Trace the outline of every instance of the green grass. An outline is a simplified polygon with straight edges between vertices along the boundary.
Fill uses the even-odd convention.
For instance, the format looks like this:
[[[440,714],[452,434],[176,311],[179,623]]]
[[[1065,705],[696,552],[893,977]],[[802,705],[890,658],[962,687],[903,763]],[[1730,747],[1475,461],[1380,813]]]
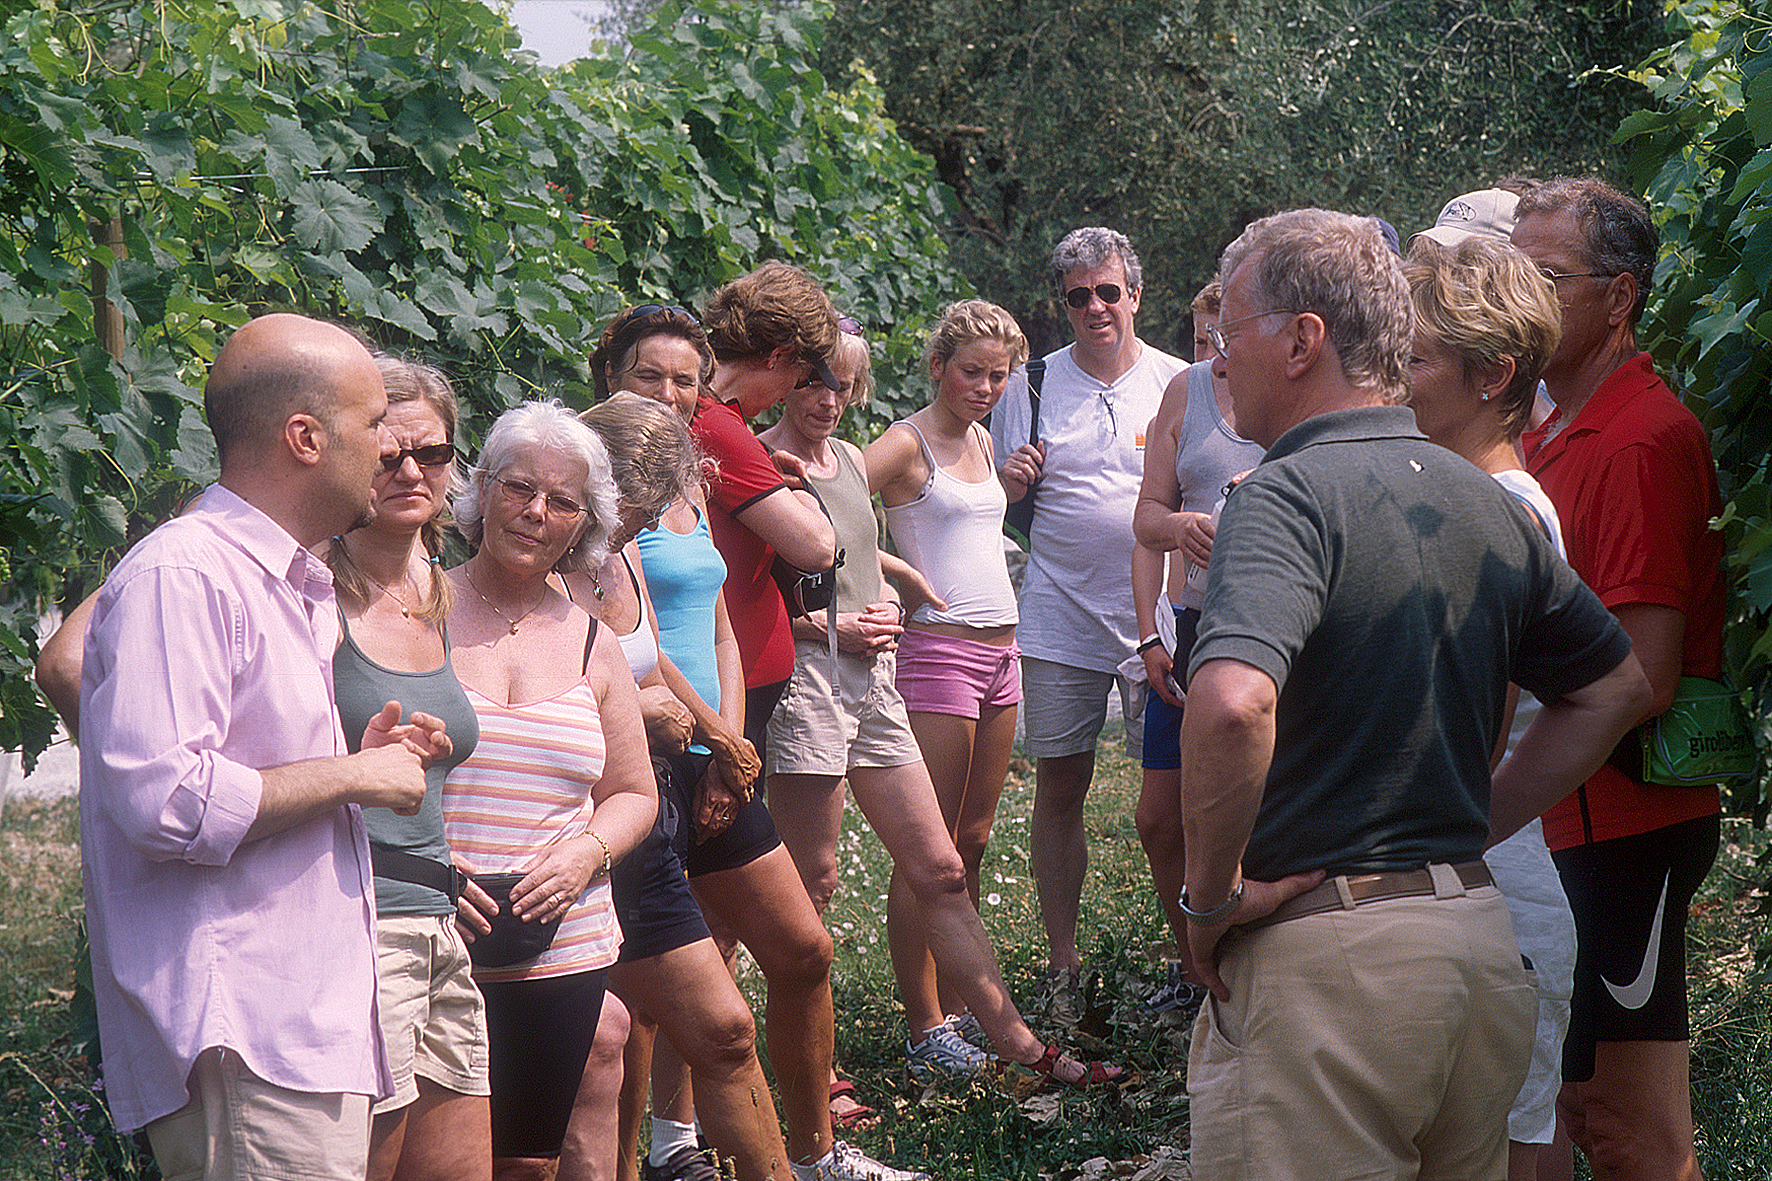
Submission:
[[[1149,1161],[1141,1177],[1179,1176],[1172,1153],[1187,1145],[1186,1026],[1144,1014],[1138,1003],[1160,983],[1160,968],[1148,957],[1149,946],[1167,938],[1132,822],[1139,772],[1107,737],[1087,811],[1091,865],[1084,896],[1082,941],[1092,974],[1091,1008],[1075,1030],[1062,1028],[1033,1013],[1045,946],[1027,859],[1027,824],[1033,793],[1031,768],[1019,758],[1011,770],[984,870],[982,911],[1009,984],[1038,1032],[1127,1065],[1137,1074],[1133,1084],[1079,1095],[1033,1094],[1013,1076],[922,1092],[906,1083],[901,1066],[905,1026],[885,948],[884,909],[890,862],[858,813],[850,808],[841,845],[844,879],[827,915],[837,947],[836,982],[838,1059],[866,1102],[885,1113],[879,1128],[842,1134],[879,1157],[943,1178],[1064,1179],[1126,1173]],[[0,1181],[126,1176],[115,1146],[76,1105],[93,1103],[84,1062],[73,1052],[72,1000],[80,898],[74,801],[10,801],[0,819],[0,882],[6,887],[0,939]],[[1694,1099],[1701,1165],[1710,1181],[1772,1177],[1772,1002],[1759,949],[1768,835],[1734,819],[1725,823],[1725,846],[1695,905],[1691,933]],[[752,971],[743,984],[760,1012],[761,982]],[[88,1151],[82,1133],[98,1142]]]
[[[119,1163],[119,1139],[109,1130],[84,1059],[74,1051],[74,981],[81,909],[77,800],[70,798],[48,802],[29,799],[7,800],[0,831],[0,956],[0,1178],[12,1181],[128,1175]]]

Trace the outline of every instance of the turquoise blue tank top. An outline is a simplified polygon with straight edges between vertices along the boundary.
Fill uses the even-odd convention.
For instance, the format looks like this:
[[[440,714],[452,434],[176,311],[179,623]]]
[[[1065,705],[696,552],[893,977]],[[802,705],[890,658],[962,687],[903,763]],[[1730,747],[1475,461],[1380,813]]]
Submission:
[[[708,705],[717,711],[720,706],[720,688],[714,650],[715,603],[726,578],[727,567],[712,542],[705,515],[698,510],[696,525],[688,534],[678,534],[663,526],[640,533],[637,540],[659,629],[659,646]]]

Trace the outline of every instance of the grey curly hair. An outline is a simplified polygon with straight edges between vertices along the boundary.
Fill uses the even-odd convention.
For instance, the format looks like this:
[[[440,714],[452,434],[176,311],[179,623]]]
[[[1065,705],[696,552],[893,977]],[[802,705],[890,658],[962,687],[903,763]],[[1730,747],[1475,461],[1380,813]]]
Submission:
[[[1051,267],[1055,283],[1061,286],[1067,273],[1081,269],[1091,269],[1107,262],[1110,257],[1118,257],[1122,264],[1128,290],[1139,290],[1142,285],[1142,273],[1140,261],[1128,238],[1120,232],[1103,227],[1083,227],[1071,231],[1059,242],[1051,257]]]
[[[556,571],[589,573],[600,568],[607,556],[609,537],[618,520],[618,496],[608,452],[598,435],[557,400],[528,401],[503,412],[486,437],[479,459],[452,505],[457,526],[471,545],[477,548],[484,537],[484,510],[490,482],[521,457],[536,451],[550,451],[580,460],[586,469],[585,482],[575,498],[586,507],[586,520],[576,541],[555,564]]]

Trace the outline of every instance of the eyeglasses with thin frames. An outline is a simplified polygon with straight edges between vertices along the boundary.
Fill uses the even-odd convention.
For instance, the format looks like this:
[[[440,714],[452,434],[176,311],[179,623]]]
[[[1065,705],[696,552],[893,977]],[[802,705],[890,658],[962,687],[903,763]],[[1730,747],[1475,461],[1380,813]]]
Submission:
[[[539,496],[544,496],[545,514],[570,519],[586,512],[585,508],[566,496],[554,493],[544,494],[540,488],[525,481],[496,477],[492,477],[508,505],[514,508],[527,508]]]
[[[412,458],[420,468],[434,468],[448,465],[455,459],[455,453],[451,444],[440,443],[415,447],[405,448],[395,453],[383,455],[380,460],[382,471],[389,473],[397,471],[408,457]]]
[[[1111,305],[1118,303],[1124,293],[1119,284],[1103,283],[1092,286],[1079,286],[1068,290],[1064,297],[1066,302],[1071,308],[1080,310],[1088,306],[1092,294],[1104,304]]]
[[[1608,279],[1616,277],[1618,273],[1606,272],[1557,273],[1547,267],[1538,267],[1539,273],[1552,282],[1566,279],[1583,278],[1603,278]]]
[[[1229,338],[1222,333],[1222,328],[1249,320],[1272,314],[1299,314],[1290,309],[1271,309],[1261,312],[1253,313],[1216,324],[1207,324],[1205,329],[1208,339],[1219,356],[1229,358],[1226,350]]]

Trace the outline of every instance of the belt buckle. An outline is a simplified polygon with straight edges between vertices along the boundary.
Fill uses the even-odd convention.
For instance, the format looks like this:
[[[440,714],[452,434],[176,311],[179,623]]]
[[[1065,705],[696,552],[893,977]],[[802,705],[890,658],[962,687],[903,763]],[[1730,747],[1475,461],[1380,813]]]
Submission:
[[[452,905],[457,904],[470,875],[464,872],[454,863],[450,861],[447,887],[445,891]]]

